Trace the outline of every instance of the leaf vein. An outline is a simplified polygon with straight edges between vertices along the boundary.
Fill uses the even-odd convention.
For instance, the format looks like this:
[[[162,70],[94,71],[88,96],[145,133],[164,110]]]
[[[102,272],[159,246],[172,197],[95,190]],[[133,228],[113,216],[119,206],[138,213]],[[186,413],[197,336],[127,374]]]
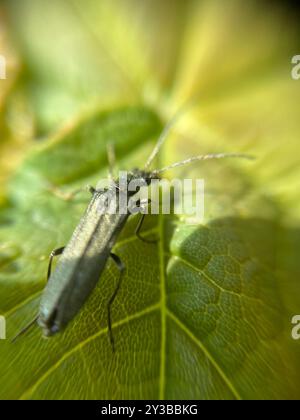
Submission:
[[[19,400],[23,400],[29,398],[34,392],[54,371],[60,367],[60,365],[77,351],[82,350],[83,347],[99,337],[108,332],[108,328],[106,327],[82,341],[77,344],[56,361],[42,376],[19,397]],[[159,304],[155,304],[139,312],[134,314],[114,323],[112,326],[114,328],[118,327],[137,319],[142,317],[147,314],[159,309],[160,305]]]
[[[194,335],[186,325],[182,323],[174,313],[167,308],[167,314],[180,328],[202,351],[206,357],[218,373],[233,395],[236,400],[242,400],[241,396],[230,379],[228,377],[221,367],[217,362],[213,356],[200,340]]]

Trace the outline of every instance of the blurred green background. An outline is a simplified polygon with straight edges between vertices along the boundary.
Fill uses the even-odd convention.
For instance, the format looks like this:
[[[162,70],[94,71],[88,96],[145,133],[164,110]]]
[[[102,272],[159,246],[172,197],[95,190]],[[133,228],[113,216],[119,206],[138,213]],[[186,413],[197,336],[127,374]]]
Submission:
[[[43,340],[38,327],[14,345],[7,340],[0,340],[0,398],[66,399],[103,398],[279,399],[300,397],[300,342],[291,339],[292,317],[300,312],[299,262],[300,230],[300,169],[299,124],[300,81],[291,79],[292,57],[300,53],[299,16],[293,7],[283,2],[244,0],[48,0],[8,0],[0,4],[0,54],[7,58],[7,79],[0,81],[0,314],[6,317],[8,337],[12,337],[36,312],[45,281],[47,257],[52,249],[66,244],[89,198],[66,202],[48,192],[56,185],[67,192],[95,181],[106,172],[105,142],[114,140],[121,167],[142,166],[162,127],[187,100],[197,98],[196,104],[174,127],[156,165],[163,165],[194,155],[211,152],[246,152],[258,157],[253,165],[244,162],[206,163],[185,170],[182,174],[205,179],[207,188],[205,224],[193,228],[180,221],[150,218],[147,234],[160,233],[161,240],[157,249],[136,243],[133,234],[135,220],[130,222],[117,247],[129,270],[114,309],[115,334],[118,350],[112,355],[106,333],[105,304],[111,293],[117,274],[110,264],[99,286],[73,325],[56,338]]]

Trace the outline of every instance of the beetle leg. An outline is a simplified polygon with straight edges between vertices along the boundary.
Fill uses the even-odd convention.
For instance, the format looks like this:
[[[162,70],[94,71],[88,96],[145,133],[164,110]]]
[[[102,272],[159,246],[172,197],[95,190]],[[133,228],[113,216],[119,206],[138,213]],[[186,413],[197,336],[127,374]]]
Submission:
[[[52,194],[61,199],[65,201],[71,201],[79,194],[87,191],[93,194],[97,191],[95,188],[89,185],[85,186],[87,187],[80,188],[71,192],[66,192],[54,185],[49,185],[48,189]]]
[[[66,247],[62,247],[57,249],[56,249],[51,252],[49,262],[47,274],[47,282],[48,282],[51,275],[52,265],[54,257],[62,254],[65,248]]]
[[[51,275],[52,264],[54,257],[62,254],[65,248],[66,247],[63,247],[56,249],[51,252],[50,257],[48,268],[47,277],[47,282],[48,282]],[[21,336],[25,334],[38,320],[39,319],[39,315],[37,315],[33,320],[20,331],[19,332],[11,341],[13,343]]]
[[[112,253],[110,255],[117,267],[120,273],[119,276],[118,282],[115,290],[108,303],[107,309],[108,323],[108,327],[109,337],[113,352],[115,352],[115,348],[114,339],[112,332],[111,312],[111,308],[116,297],[119,291],[124,273],[125,271],[125,266],[121,260],[118,256]]]
[[[38,320],[39,319],[39,315],[38,315],[27,325],[20,331],[19,331],[11,341],[11,343],[14,343],[20,336],[24,335],[27,331],[31,329]]]
[[[151,204],[151,200],[149,198],[147,201],[142,203],[141,199],[137,201],[137,205],[136,210],[141,210],[139,209],[143,210],[138,212],[141,213],[141,217],[136,228],[135,233],[137,237],[137,238],[146,243],[157,243],[158,241],[158,239],[148,239],[141,235],[141,230],[147,213],[144,212],[149,204]]]
[[[141,232],[142,228],[146,215],[147,214],[142,214],[135,231],[137,238],[146,243],[151,243],[153,244],[158,242],[159,240],[158,238],[152,239],[148,239],[141,235]]]
[[[65,248],[66,247],[64,247],[53,250],[51,253],[48,267],[47,277],[47,281],[48,283],[51,273],[52,264],[54,257],[62,254]],[[25,334],[38,320],[39,319],[39,315],[37,315],[33,320],[20,331],[17,334],[11,341],[13,343],[21,336]]]

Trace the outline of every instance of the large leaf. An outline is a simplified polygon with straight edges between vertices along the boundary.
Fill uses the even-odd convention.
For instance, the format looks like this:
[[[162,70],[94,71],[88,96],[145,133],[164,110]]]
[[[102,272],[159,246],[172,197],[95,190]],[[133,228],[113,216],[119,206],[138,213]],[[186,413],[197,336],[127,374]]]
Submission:
[[[5,185],[6,181],[9,176],[19,164],[22,157],[32,143],[33,129],[33,117],[30,111],[28,101],[20,87],[17,87],[18,77],[20,70],[20,59],[8,35],[7,24],[2,8],[0,6],[0,53],[5,59],[5,69],[6,79],[1,80],[0,89],[0,182],[1,186],[0,197],[0,202],[5,201]]]
[[[151,149],[149,141],[157,137],[161,129],[160,110],[171,116],[176,104],[199,91],[202,99],[176,126],[156,164],[160,166],[202,152],[223,151],[250,152],[258,157],[256,162],[208,162],[177,172],[175,176],[204,178],[206,183],[206,211],[203,226],[191,226],[173,217],[147,217],[144,235],[160,237],[157,245],[141,243],[133,233],[138,219],[131,217],[114,250],[126,264],[126,274],[112,312],[116,351],[112,353],[107,332],[106,306],[116,284],[118,272],[110,261],[92,296],[76,318],[64,332],[48,340],[43,339],[37,327],[16,342],[0,341],[0,397],[4,399],[164,398],[233,399],[299,398],[300,344],[291,339],[291,319],[300,310],[299,277],[299,200],[297,193],[300,179],[297,128],[299,117],[299,93],[289,75],[289,55],[297,44],[292,18],[273,12],[266,21],[266,10],[255,3],[210,1],[196,2],[156,2],[120,1],[102,2],[73,0],[43,4],[36,0],[10,1],[9,6],[29,72],[21,83],[32,105],[40,133],[54,132],[32,149],[6,186],[6,206],[0,209],[0,314],[6,316],[8,337],[12,337],[35,316],[44,287],[49,252],[67,242],[89,200],[84,193],[68,202],[53,192],[61,188],[66,194],[87,184],[94,184],[107,173],[106,141],[115,141],[120,168],[142,167]],[[74,58],[79,50],[84,56],[88,77]],[[215,60],[226,45],[227,56],[217,66]],[[165,87],[171,88],[173,100],[168,102],[163,94]],[[281,37],[277,27],[287,22],[290,28]],[[52,42],[52,33],[62,34],[60,46]],[[70,115],[72,119],[63,129],[57,126]],[[41,11],[47,14],[48,27],[40,19]],[[128,106],[132,101],[153,105]],[[126,106],[115,106],[116,98]],[[103,99],[101,108],[94,105]]]

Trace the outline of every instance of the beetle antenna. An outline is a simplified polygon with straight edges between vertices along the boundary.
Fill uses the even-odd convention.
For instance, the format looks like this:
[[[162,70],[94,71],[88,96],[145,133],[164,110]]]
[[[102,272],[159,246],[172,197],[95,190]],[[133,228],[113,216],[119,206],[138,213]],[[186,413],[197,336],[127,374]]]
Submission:
[[[37,321],[39,317],[40,316],[37,316],[26,326],[20,331],[17,334],[11,341],[13,343],[21,336],[25,334],[26,332],[32,328]]]
[[[233,158],[240,158],[244,159],[253,160],[255,159],[255,157],[250,155],[244,154],[225,153],[222,153],[218,154],[213,154],[203,155],[192,157],[182,161],[177,162],[163,168],[156,170],[153,171],[153,174],[160,174],[171,169],[180,167],[185,166],[197,161],[202,161],[214,159]]]
[[[107,152],[109,171],[109,175],[110,179],[113,179],[114,177],[116,165],[116,159],[114,143],[112,142],[108,142],[106,148],[107,146]]]
[[[194,106],[197,102],[198,98],[198,96],[197,96],[187,102],[181,107],[179,109],[167,124],[163,130],[154,148],[145,165],[145,170],[147,170],[148,169],[159,152],[171,130],[178,120],[188,111],[190,107]]]

